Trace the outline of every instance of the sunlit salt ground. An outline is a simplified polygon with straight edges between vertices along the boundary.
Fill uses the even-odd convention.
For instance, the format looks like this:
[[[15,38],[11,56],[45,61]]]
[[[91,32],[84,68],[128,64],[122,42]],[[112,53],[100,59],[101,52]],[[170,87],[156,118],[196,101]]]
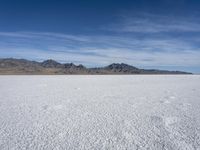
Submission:
[[[112,76],[88,76],[90,75],[80,76],[0,76],[0,149],[5,150],[9,149],[20,150],[27,149],[36,150],[43,149],[47,150],[56,149],[67,149],[71,150],[76,149],[111,149],[115,150],[132,149],[130,150],[139,149],[144,150],[148,149],[157,150],[165,149],[172,150],[196,150],[200,149],[200,76],[196,75],[182,75],[176,76],[172,75],[166,76],[159,76],[137,75],[129,76],[125,75],[119,76],[116,75]]]

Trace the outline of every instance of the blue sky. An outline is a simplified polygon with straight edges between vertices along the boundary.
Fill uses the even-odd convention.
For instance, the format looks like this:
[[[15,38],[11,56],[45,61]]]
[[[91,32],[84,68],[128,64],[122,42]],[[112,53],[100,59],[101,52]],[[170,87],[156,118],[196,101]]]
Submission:
[[[22,58],[33,60],[42,61],[46,59],[54,59],[60,62],[73,62],[77,64],[81,63],[89,67],[107,65],[115,62],[126,63],[143,68],[152,68],[189,71],[196,73],[200,73],[200,1],[196,0],[123,0],[120,1],[116,0],[71,0],[52,0],[0,0],[0,57],[3,58],[7,57]]]

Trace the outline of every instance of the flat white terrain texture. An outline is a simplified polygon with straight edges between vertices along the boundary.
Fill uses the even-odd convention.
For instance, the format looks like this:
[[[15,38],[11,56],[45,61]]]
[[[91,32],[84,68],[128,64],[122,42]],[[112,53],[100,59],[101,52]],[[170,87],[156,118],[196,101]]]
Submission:
[[[41,149],[50,150],[75,149],[79,150],[86,149],[105,149],[120,150],[127,149],[134,150],[138,149],[144,150],[148,149],[155,150],[200,150],[200,76],[196,75],[131,75],[110,75],[104,76],[88,75],[78,76],[80,75],[69,76],[65,76],[0,76],[0,150],[37,150]]]

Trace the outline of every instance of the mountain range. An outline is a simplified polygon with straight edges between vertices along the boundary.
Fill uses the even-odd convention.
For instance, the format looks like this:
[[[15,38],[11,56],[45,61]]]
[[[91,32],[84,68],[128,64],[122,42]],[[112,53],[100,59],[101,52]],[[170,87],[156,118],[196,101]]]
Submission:
[[[114,63],[104,67],[92,68],[87,68],[84,66],[80,64],[81,65],[76,65],[72,63],[68,63],[62,64],[51,59],[40,62],[32,61],[24,59],[4,58],[5,59],[0,59],[0,74],[3,75],[21,75],[25,74],[36,75],[54,75],[75,74],[90,74],[94,75],[103,74],[191,74],[193,73],[178,71],[169,71],[165,70],[149,69],[140,69],[136,67],[127,64],[121,63]]]

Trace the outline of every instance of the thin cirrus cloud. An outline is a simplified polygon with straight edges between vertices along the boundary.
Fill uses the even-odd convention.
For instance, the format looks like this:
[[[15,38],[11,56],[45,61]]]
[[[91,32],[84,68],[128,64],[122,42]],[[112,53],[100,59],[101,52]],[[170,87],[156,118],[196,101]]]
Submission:
[[[200,27],[199,29],[200,23],[200,19],[199,21],[198,17],[192,17],[186,18],[188,17],[176,18],[178,17],[159,15],[146,13],[143,13],[132,16],[124,15],[122,15],[120,17],[119,22],[116,22],[112,24],[102,27],[103,31],[104,30],[119,32],[128,32],[147,33],[151,33],[170,32],[200,32]]]
[[[85,35],[72,35],[56,33],[40,32],[0,32],[0,57],[8,57],[25,58],[33,60],[38,60],[40,61],[51,58],[61,62],[68,62],[81,63],[85,65],[90,67],[95,66],[101,66],[106,65],[110,63],[117,62],[122,62],[130,64],[137,66],[154,66],[158,68],[162,66],[177,66],[196,67],[200,66],[200,52],[197,46],[193,43],[184,39],[168,38],[155,38],[149,37],[141,39],[136,37],[130,36],[123,37],[115,35],[91,35],[93,36]]]

